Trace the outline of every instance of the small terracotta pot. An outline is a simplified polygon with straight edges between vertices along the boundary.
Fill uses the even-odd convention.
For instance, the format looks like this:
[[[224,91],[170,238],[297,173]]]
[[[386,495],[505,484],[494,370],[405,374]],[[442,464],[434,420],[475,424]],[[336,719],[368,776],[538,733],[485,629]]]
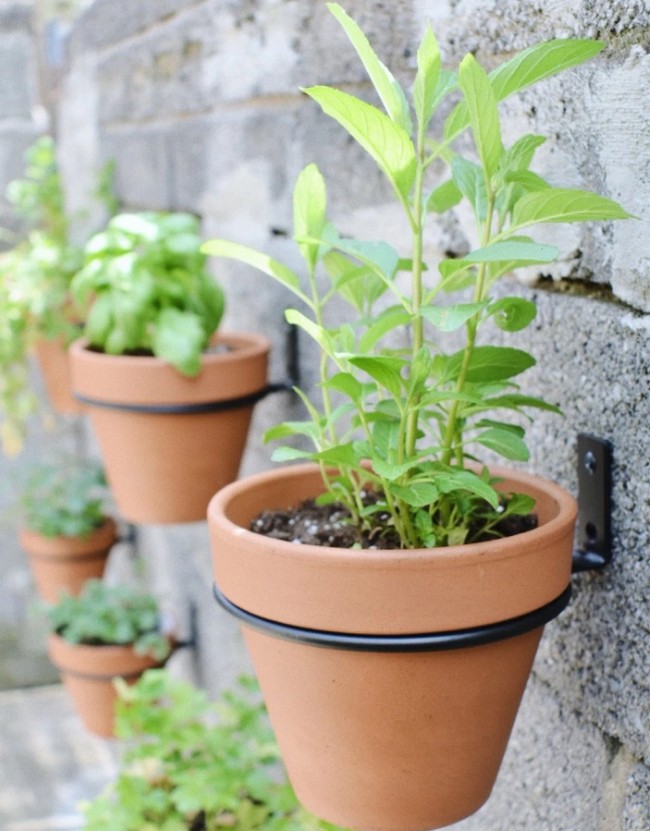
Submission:
[[[85,403],[100,446],[109,483],[121,514],[130,522],[157,523],[204,521],[208,502],[214,491],[237,477],[255,401],[266,388],[269,341],[261,336],[244,332],[219,335],[215,342],[230,350],[203,355],[201,374],[194,378],[185,377],[168,364],[154,357],[113,356],[91,350],[83,339],[70,346],[73,388]]]
[[[42,375],[48,399],[55,412],[62,414],[79,414],[84,411],[82,405],[74,397],[71,390],[71,378],[68,351],[62,336],[51,340],[42,339],[36,343],[34,349],[38,365]]]
[[[137,655],[132,646],[107,645],[103,646],[73,645],[58,635],[51,634],[48,643],[48,652],[50,659],[60,672],[62,681],[66,688],[85,727],[94,734],[105,737],[114,737],[115,704],[118,696],[112,679],[120,676],[128,683],[135,683],[145,670],[161,666],[164,662],[157,661],[148,655]]]
[[[56,602],[63,591],[75,596],[80,592],[85,582],[92,578],[102,578],[109,553],[117,538],[117,529],[113,519],[106,518],[104,523],[85,537],[74,537],[68,536],[46,537],[27,528],[19,530],[19,543],[27,554],[38,592],[42,599],[50,603]]]
[[[231,484],[216,495],[208,506],[216,583],[224,605],[245,621],[243,629],[290,779],[301,802],[321,818],[349,828],[421,831],[450,824],[476,811],[490,795],[546,621],[568,602],[576,505],[572,497],[556,485],[519,472],[495,469],[505,491],[527,492],[537,500],[538,528],[513,538],[435,550],[362,551],[290,544],[247,531],[251,519],[263,510],[290,506],[323,491],[317,467],[310,465],[278,469]]]

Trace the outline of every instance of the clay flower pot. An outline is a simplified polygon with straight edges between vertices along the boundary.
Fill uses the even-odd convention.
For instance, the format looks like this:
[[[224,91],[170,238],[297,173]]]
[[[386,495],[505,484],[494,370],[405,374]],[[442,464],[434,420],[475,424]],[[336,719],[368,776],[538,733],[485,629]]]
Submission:
[[[310,465],[273,470],[229,485],[211,500],[209,514],[217,597],[228,610],[239,617],[291,781],[301,802],[315,814],[336,824],[353,828],[416,831],[448,825],[473,813],[486,801],[493,787],[545,623],[560,612],[570,597],[571,556],[576,507],[573,498],[558,486],[522,473],[498,469],[504,490],[526,492],[536,498],[539,527],[513,538],[434,550],[362,551],[290,544],[247,531],[250,520],[262,510],[294,505],[323,491],[317,467]]]
[[[99,736],[110,737],[114,736],[114,713],[117,693],[112,680],[119,676],[129,683],[135,683],[145,670],[164,664],[148,655],[137,655],[131,645],[100,645],[96,646],[71,644],[58,635],[51,634],[48,643],[48,652],[50,659],[60,672],[62,681],[71,697],[80,718],[89,731]]]
[[[70,346],[73,387],[76,396],[86,405],[102,454],[108,481],[121,514],[131,522],[168,523],[204,520],[208,502],[215,490],[236,479],[245,445],[254,403],[266,390],[269,343],[263,336],[245,333],[220,334],[214,343],[225,350],[204,353],[202,371],[196,378],[185,377],[168,364],[155,357],[109,355],[91,350],[83,338]]]
[[[68,352],[62,337],[50,340],[42,339],[36,343],[34,349],[37,361],[43,380],[48,399],[55,412],[62,414],[79,414],[84,411],[81,403],[74,398],[71,389],[71,379]]]
[[[103,574],[109,553],[117,538],[117,532],[114,519],[108,518],[87,537],[75,537],[67,536],[47,537],[27,528],[19,530],[19,543],[28,556],[35,583],[39,594],[43,600],[49,603],[55,603],[63,591],[77,596],[86,581],[92,578],[100,578]]]

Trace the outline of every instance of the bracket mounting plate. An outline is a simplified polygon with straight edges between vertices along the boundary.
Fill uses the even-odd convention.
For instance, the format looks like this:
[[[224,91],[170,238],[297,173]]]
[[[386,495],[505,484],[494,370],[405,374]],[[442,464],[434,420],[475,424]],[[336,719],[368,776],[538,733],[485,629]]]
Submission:
[[[611,521],[612,455],[612,447],[608,441],[589,434],[578,434],[578,547],[573,556],[573,573],[589,570],[600,570],[610,563],[612,556]]]

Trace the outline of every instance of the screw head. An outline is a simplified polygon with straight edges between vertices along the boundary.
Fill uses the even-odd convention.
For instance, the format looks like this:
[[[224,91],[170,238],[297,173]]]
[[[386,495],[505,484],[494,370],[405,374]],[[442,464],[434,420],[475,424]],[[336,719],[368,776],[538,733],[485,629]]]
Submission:
[[[587,451],[584,457],[584,467],[590,474],[594,474],[597,468],[597,461],[595,456],[592,451]]]

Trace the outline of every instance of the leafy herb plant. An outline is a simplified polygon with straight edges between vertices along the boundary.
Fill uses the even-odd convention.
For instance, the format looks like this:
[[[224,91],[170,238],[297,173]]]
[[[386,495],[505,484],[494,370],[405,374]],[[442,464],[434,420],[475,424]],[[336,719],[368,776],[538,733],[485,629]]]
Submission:
[[[57,603],[47,608],[46,613],[50,629],[71,644],[104,645],[132,645],[137,654],[151,654],[156,660],[163,660],[170,653],[170,643],[161,630],[161,616],[158,602],[155,597],[125,585],[110,586],[99,580],[88,580],[79,596],[63,595]]]
[[[69,292],[70,282],[82,262],[81,250],[70,243],[61,180],[57,165],[53,140],[45,135],[27,150],[24,178],[12,181],[7,187],[7,198],[28,229],[23,239],[5,233],[4,237],[17,244],[0,255],[0,301],[3,311],[0,321],[0,436],[5,452],[9,455],[19,452],[24,441],[26,420],[37,408],[38,402],[30,386],[28,356],[37,340],[62,337],[67,344],[79,333],[73,317]]]
[[[428,27],[417,53],[417,68],[410,107],[404,90],[374,52],[362,31],[338,4],[328,5],[360,57],[381,102],[381,108],[335,88],[320,85],[303,90],[371,156],[390,184],[410,234],[410,251],[400,252],[388,242],[351,239],[340,234],[327,217],[327,186],[313,163],[302,170],[294,190],[294,236],[305,264],[306,282],[286,266],[241,244],[217,240],[203,246],[207,253],[236,259],[259,269],[288,288],[303,306],[286,312],[288,321],[302,328],[321,348],[319,409],[302,395],[311,419],[283,424],[267,431],[268,440],[303,435],[313,442],[313,452],[283,446],[273,454],[278,462],[307,458],[319,462],[330,499],[344,503],[360,529],[372,527],[384,515],[406,549],[454,544],[492,537],[499,514],[528,514],[533,502],[523,495],[500,499],[489,471],[477,462],[476,452],[485,447],[510,460],[523,461],[528,458],[524,429],[509,419],[533,408],[555,411],[556,407],[521,392],[515,379],[536,361],[521,348],[483,344],[478,334],[494,325],[509,333],[524,329],[536,316],[533,302],[519,297],[494,298],[491,293],[497,279],[518,267],[554,261],[559,250],[533,241],[528,230],[537,224],[619,219],[629,216],[617,203],[594,193],[553,186],[530,169],[536,151],[546,138],[529,133],[504,146],[497,104],[516,92],[598,54],[604,45],[590,40],[555,40],[528,48],[488,74],[471,54],[465,55],[456,72],[443,68],[436,38]],[[423,261],[423,234],[427,218],[454,208],[463,200],[470,204],[479,247],[462,257],[428,264]],[[338,296],[357,312],[354,324],[327,325],[327,305]],[[472,158],[462,155],[453,142],[469,128],[476,153]],[[462,349],[445,348],[445,336],[457,330],[465,335]],[[445,119],[439,115],[439,106],[456,92],[462,96]],[[395,330],[409,331],[408,348],[395,347]],[[363,485],[369,483],[378,498],[370,506],[362,499]],[[325,289],[320,292],[316,274],[322,268],[327,278]]]
[[[94,800],[84,806],[85,831],[146,831],[156,829],[167,831],[216,831],[227,828],[236,831],[288,831],[292,829],[330,829],[334,827],[312,817],[298,804],[290,786],[278,776],[279,754],[253,679],[242,678],[235,692],[226,692],[217,704],[209,703],[204,693],[191,685],[173,678],[165,670],[148,670],[133,687],[118,679],[119,700],[116,711],[116,735],[129,741],[117,780]]]
[[[108,494],[107,484],[102,466],[94,460],[62,459],[55,462],[36,465],[28,470],[21,488],[19,507],[23,524],[29,529],[47,537],[67,536],[84,537],[101,525],[105,518],[104,507]]]
[[[90,239],[85,248],[85,265],[73,280],[72,290],[79,307],[84,310],[86,322],[85,333],[92,347],[110,354],[153,354],[171,364],[181,373],[190,376],[199,374],[201,356],[218,326],[224,311],[224,294],[206,267],[206,257],[200,250],[199,223],[195,216],[183,213],[168,214],[146,212],[118,215],[111,220],[106,229]]]

